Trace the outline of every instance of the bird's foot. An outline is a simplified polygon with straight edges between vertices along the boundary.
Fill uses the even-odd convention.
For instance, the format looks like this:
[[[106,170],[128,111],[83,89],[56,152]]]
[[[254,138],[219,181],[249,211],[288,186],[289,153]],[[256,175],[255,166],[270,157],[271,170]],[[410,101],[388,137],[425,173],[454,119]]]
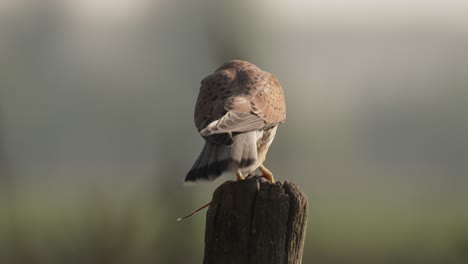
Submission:
[[[254,175],[252,173],[248,173],[246,177],[244,178],[248,179],[253,177]]]
[[[260,165],[259,168],[262,173],[262,175],[261,176],[265,178],[271,182],[271,183],[275,183],[275,180],[272,173],[264,166],[262,165]]]
[[[238,171],[236,174],[237,181],[241,180],[245,180],[245,178],[242,174],[242,173]]]

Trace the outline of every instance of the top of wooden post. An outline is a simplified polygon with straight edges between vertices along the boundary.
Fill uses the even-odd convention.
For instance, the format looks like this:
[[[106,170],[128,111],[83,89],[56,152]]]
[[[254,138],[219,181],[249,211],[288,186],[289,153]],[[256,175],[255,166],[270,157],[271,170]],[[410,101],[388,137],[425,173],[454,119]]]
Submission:
[[[228,181],[217,188],[213,195],[213,199],[207,214],[205,241],[205,255],[204,264],[220,263],[227,264],[269,263],[267,264],[301,263],[305,236],[307,217],[307,199],[304,193],[300,191],[296,184],[288,181],[272,183],[260,177],[254,177],[241,181]]]

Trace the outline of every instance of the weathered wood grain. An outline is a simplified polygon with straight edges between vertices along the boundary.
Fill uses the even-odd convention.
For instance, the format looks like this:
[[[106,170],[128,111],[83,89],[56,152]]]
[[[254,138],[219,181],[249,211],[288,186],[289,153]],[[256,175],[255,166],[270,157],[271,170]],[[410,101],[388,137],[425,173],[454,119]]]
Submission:
[[[253,177],[243,181],[229,181],[223,184],[214,192],[212,202],[208,210],[206,223],[204,264],[300,264],[302,259],[307,220],[307,199],[304,193],[300,191],[296,184],[287,181],[283,183],[277,182],[273,184],[260,177]]]

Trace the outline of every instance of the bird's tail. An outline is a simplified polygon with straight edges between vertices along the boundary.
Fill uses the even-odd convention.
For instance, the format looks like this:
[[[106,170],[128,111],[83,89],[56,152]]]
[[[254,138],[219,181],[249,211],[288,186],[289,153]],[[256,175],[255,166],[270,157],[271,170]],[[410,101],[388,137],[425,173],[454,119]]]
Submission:
[[[229,146],[229,145],[216,144],[208,141],[206,141],[202,150],[191,169],[186,176],[185,181],[188,182],[193,182],[201,179],[204,180],[213,180],[220,176],[223,172],[230,171],[234,171],[238,169],[248,169],[256,163],[257,157],[257,134],[256,130],[251,132],[238,134],[233,137],[233,144]]]

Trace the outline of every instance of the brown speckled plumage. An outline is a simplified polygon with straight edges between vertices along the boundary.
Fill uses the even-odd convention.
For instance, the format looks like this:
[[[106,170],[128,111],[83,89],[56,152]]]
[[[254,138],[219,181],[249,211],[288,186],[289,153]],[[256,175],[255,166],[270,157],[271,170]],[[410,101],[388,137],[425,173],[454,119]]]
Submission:
[[[239,171],[245,173],[251,173],[263,163],[269,146],[273,140],[278,124],[284,122],[286,117],[286,110],[284,94],[281,86],[275,76],[246,61],[234,60],[225,63],[212,74],[202,80],[200,90],[195,109],[195,126],[207,142],[203,150],[194,166],[187,176],[185,181],[194,181],[201,178],[212,179],[218,176],[225,171]]]
[[[251,113],[255,114],[264,120],[266,124],[277,124],[285,121],[286,114],[284,95],[282,88],[274,75],[260,69],[249,62],[234,60],[225,63],[212,74],[207,77],[201,82],[201,86],[195,110],[195,124],[199,131],[206,127],[209,123],[222,117],[227,111],[231,110],[244,113]]]

